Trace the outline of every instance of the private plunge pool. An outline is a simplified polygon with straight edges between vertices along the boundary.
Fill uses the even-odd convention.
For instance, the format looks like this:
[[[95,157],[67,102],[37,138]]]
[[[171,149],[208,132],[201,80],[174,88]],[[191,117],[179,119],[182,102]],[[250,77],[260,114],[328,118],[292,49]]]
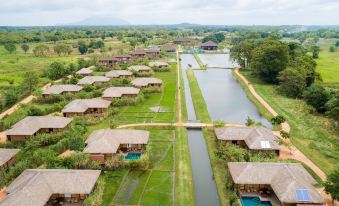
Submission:
[[[128,153],[124,158],[124,160],[137,160],[141,158],[141,153]]]
[[[242,206],[272,206],[272,204],[268,201],[262,201],[258,198],[260,197],[254,196],[241,196],[241,198],[240,198]]]

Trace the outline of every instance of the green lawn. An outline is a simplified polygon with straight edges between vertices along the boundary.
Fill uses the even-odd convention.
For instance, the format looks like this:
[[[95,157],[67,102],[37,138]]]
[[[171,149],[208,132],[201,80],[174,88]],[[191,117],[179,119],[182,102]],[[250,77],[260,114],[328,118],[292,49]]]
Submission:
[[[152,173],[149,179],[145,189],[140,204],[146,206],[156,206],[173,205],[173,173],[169,172],[157,171],[152,171]]]
[[[293,99],[280,95],[276,90],[276,86],[263,83],[253,76],[248,72],[242,71],[242,73],[253,85],[257,93],[281,115],[285,117],[291,127],[291,139],[294,145],[299,149],[317,165],[326,173],[328,174],[337,166],[339,166],[338,161],[339,154],[338,147],[339,149],[339,144],[338,140],[339,132],[333,120],[330,119],[318,114],[313,114],[309,112],[309,108],[303,100]]]
[[[334,52],[329,52],[328,48],[326,47],[327,48],[322,48],[322,50],[319,55],[319,59],[316,59],[317,65],[317,71],[320,73],[323,80],[323,83],[328,84],[339,84],[339,48]]]
[[[176,88],[177,80],[176,73],[175,64],[172,64],[170,72],[155,72],[154,76],[163,80],[163,89],[162,93],[152,94],[148,96],[143,103],[135,106],[123,107],[120,112],[116,119],[120,124],[138,123],[145,122],[175,122],[176,118]]]
[[[128,171],[126,170],[120,170],[116,171],[112,171],[104,172],[104,174],[102,176],[105,182],[105,185],[103,197],[103,202],[102,206],[110,206],[115,194],[119,188],[120,184],[122,180],[127,174]]]

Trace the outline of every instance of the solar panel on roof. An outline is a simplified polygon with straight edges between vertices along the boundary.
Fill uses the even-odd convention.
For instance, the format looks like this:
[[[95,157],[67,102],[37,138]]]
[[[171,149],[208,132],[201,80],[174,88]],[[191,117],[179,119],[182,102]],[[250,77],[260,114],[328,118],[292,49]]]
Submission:
[[[261,145],[262,148],[267,149],[271,148],[271,146],[269,142],[270,141],[260,141]]]
[[[306,189],[296,189],[296,196],[298,201],[302,202],[306,202],[310,201],[309,191]]]

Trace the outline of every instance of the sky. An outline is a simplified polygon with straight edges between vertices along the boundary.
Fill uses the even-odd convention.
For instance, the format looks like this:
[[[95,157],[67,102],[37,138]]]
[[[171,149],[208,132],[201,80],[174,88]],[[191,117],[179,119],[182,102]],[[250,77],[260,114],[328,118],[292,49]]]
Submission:
[[[0,25],[20,26],[43,25],[53,25],[68,24],[80,21],[87,18],[94,18],[98,16],[104,17],[121,19],[133,25],[142,24],[175,24],[184,22],[211,25],[316,25],[339,25],[339,0],[0,0]]]

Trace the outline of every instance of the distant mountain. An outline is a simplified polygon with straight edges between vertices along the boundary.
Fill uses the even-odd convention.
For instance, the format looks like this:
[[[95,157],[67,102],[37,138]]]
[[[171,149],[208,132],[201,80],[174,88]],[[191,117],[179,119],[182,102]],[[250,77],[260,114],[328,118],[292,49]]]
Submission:
[[[129,25],[129,22],[128,22],[124,20],[113,16],[103,15],[95,15],[97,16],[92,16],[78,22],[70,23],[69,25],[88,26],[114,26]]]

